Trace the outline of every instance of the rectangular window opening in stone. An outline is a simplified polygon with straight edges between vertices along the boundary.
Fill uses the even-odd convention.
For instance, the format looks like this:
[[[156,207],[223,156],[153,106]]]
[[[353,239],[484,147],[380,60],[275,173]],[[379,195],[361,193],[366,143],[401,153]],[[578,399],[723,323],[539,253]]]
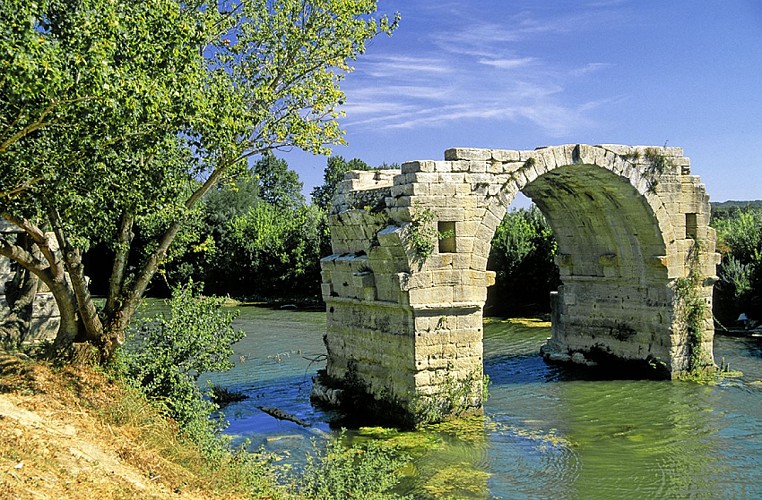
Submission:
[[[439,243],[439,253],[456,253],[456,226],[455,222],[438,221]]]
[[[697,239],[698,228],[697,215],[696,213],[686,213],[686,238]]]

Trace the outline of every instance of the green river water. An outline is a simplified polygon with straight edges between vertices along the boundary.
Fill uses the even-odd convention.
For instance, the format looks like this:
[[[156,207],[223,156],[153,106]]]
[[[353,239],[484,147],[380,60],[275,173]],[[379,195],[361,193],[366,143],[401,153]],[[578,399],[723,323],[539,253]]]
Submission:
[[[412,457],[399,491],[420,498],[762,498],[762,337],[715,337],[715,357],[745,374],[713,385],[684,382],[605,379],[594,372],[549,365],[537,353],[550,332],[547,322],[486,320],[484,332],[485,371],[492,380],[484,417],[458,421],[417,432],[402,432],[374,427],[348,431],[349,440],[385,439],[397,445]],[[338,431],[328,424],[334,416],[309,404],[311,378],[324,364],[308,360],[324,352],[325,313],[275,310],[242,306],[236,323],[248,336],[234,347],[236,366],[229,372],[201,377],[232,390],[243,392],[250,398],[225,408],[229,433],[237,440],[250,439],[252,450],[263,446],[278,456],[280,461],[298,468],[311,448],[311,437],[319,441]],[[308,428],[273,418],[258,409],[259,405],[277,407],[312,424]]]

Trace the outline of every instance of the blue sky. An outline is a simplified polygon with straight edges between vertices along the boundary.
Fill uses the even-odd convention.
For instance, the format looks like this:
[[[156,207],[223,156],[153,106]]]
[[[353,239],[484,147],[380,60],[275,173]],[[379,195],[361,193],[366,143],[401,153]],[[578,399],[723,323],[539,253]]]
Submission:
[[[349,159],[357,156],[371,165],[420,159],[443,159],[443,151],[451,146],[515,149],[570,143],[612,143],[680,146],[691,159],[693,173],[701,176],[713,201],[762,198],[762,0],[534,0],[478,0],[472,1],[380,0],[379,12],[400,12],[403,20],[394,36],[374,39],[341,86],[347,95],[346,116],[342,121],[349,146],[335,148],[333,153]],[[321,183],[326,159],[299,152],[280,154],[299,175],[307,191]]]

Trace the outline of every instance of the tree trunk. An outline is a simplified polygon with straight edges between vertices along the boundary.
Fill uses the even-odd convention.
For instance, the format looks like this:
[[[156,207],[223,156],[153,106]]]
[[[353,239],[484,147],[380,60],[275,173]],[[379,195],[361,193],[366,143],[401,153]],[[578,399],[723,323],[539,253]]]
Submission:
[[[106,304],[103,313],[103,318],[110,318],[115,314],[121,303],[124,284],[133,234],[132,230],[135,218],[133,214],[129,212],[125,212],[121,217],[120,226],[115,247],[115,252],[111,275],[109,281],[109,286]]]
[[[110,360],[118,347],[124,342],[126,331],[149,284],[166,256],[167,252],[182,226],[183,220],[174,221],[161,237],[157,249],[150,255],[132,283],[128,290],[124,288],[124,270],[127,254],[120,255],[118,250],[111,277],[107,312],[111,312],[104,320],[105,325],[101,350],[101,356],[104,361]],[[186,209],[191,209],[219,180],[225,172],[235,164],[237,159],[214,170],[206,180],[185,202]],[[120,227],[119,237],[119,245],[123,249],[131,236],[130,230],[135,219],[130,215],[125,214]],[[120,289],[119,296],[121,300],[112,299],[111,294]],[[114,272],[121,272],[120,276],[114,276]],[[113,313],[108,307],[114,306]],[[124,262],[118,262],[121,257]]]
[[[34,301],[38,288],[39,278],[22,266],[18,265],[12,280],[5,283],[5,298],[8,310],[0,326],[0,340],[17,345],[23,343],[30,331]]]
[[[26,249],[5,239],[0,239],[0,254],[13,260],[33,273],[46,284],[53,295],[60,313],[60,324],[53,346],[53,355],[68,352],[79,332],[80,326],[78,319],[76,298],[59,253],[51,240],[51,236],[45,233],[29,220],[3,212],[1,216],[6,220],[22,230],[30,241],[31,250]]]

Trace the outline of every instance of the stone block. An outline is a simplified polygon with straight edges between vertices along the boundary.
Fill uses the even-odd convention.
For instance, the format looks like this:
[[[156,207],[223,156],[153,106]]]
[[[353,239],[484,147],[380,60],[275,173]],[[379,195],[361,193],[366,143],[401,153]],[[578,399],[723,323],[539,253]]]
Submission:
[[[492,152],[487,149],[461,148],[451,148],[446,150],[444,154],[445,160],[479,160],[486,161],[492,159]]]
[[[469,166],[469,172],[474,173],[486,173],[490,164],[490,161],[472,161]]]
[[[391,225],[383,229],[377,233],[377,238],[381,246],[397,246],[401,245],[403,232],[403,228],[399,226]]]
[[[491,155],[492,159],[504,163],[513,162],[517,162],[520,160],[520,156],[519,151],[513,150],[492,150]]]
[[[458,207],[449,207],[445,208],[436,208],[436,214],[438,221],[454,222],[459,223],[465,221],[465,209]]]
[[[44,341],[50,341],[55,339],[60,323],[60,317],[56,315],[57,316],[33,316],[30,325],[29,333],[25,339],[25,343],[34,343]]]
[[[485,270],[487,265],[487,258],[480,255],[472,255],[471,262],[471,269],[481,270]]]
[[[401,174],[407,174],[419,172],[433,172],[435,169],[435,161],[414,161],[404,162],[401,167]]]

